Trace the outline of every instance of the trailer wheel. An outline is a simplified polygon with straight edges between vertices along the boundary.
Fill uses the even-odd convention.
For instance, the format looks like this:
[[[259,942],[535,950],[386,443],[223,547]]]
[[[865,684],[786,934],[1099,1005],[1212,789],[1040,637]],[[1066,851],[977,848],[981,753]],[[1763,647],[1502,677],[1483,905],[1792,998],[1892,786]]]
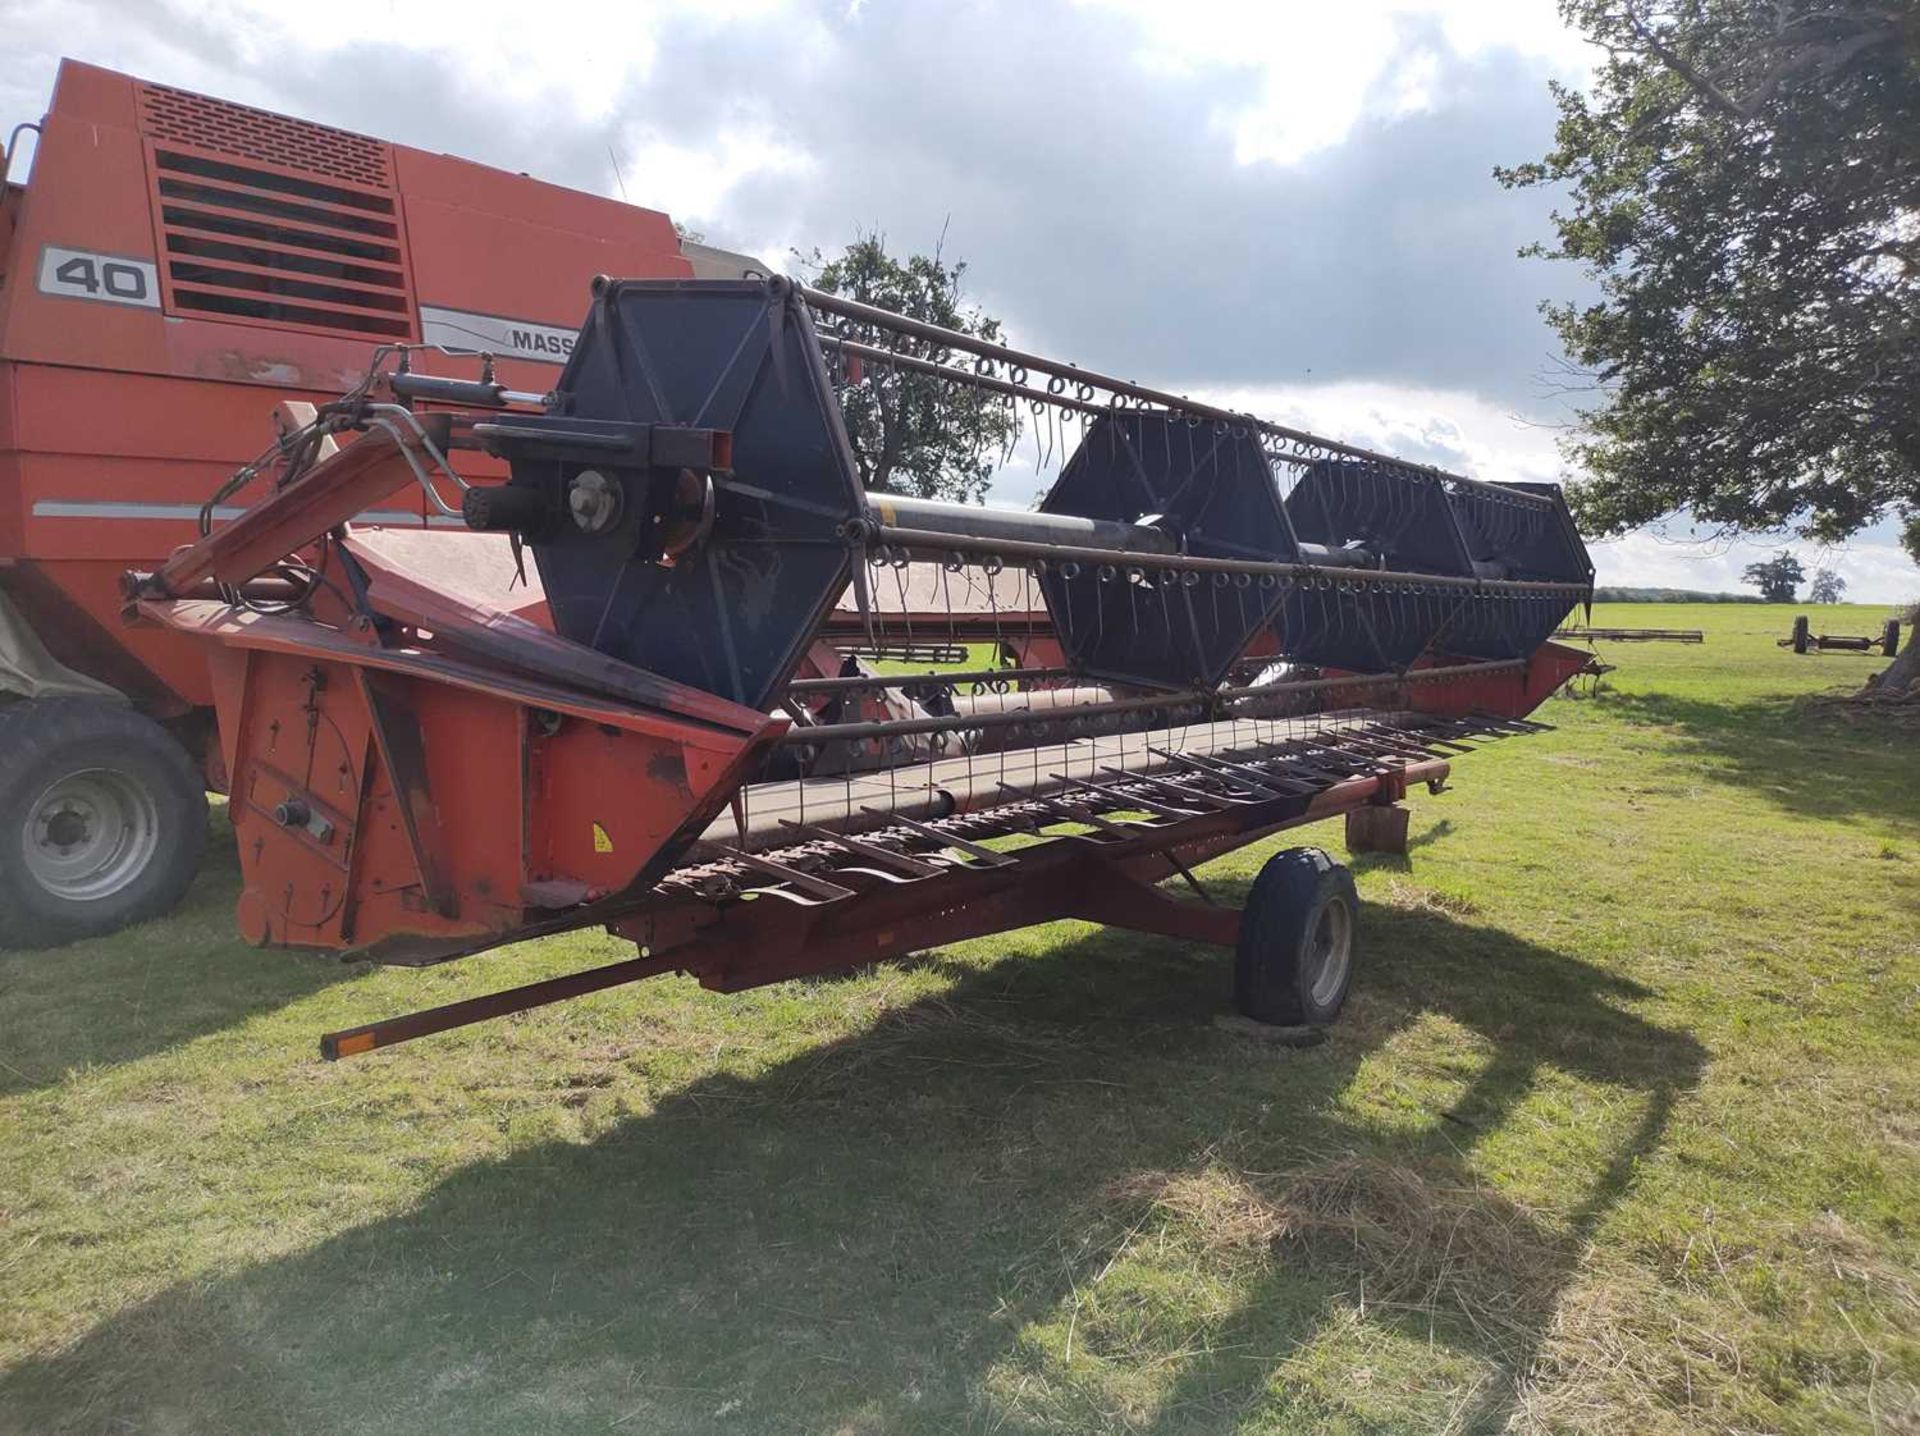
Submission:
[[[207,837],[207,805],[203,782],[184,748],[158,724],[122,705],[88,698],[61,698],[0,704],[0,946],[42,948],[103,934],[170,909],[183,895],[198,867]]]
[[[1345,1001],[1356,955],[1357,898],[1351,872],[1317,847],[1284,850],[1268,860],[1256,877],[1244,909],[1235,961],[1235,1003],[1241,1014],[1258,1022],[1285,1026],[1323,1026],[1333,1023]]]

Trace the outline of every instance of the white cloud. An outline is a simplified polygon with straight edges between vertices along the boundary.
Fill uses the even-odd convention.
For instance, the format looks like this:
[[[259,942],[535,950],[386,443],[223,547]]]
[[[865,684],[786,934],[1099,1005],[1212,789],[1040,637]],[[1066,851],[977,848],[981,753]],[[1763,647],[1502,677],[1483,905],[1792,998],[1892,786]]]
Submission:
[[[804,174],[813,162],[805,151],[787,143],[765,125],[746,123],[722,130],[713,141],[699,145],[677,142],[649,128],[639,128],[628,138],[619,155],[621,185],[637,201],[666,211],[693,230],[722,216],[727,196],[738,184],[753,176]]]
[[[1430,50],[1402,48],[1407,33],[1424,29],[1458,55],[1471,58],[1497,47],[1541,61],[1556,74],[1577,79],[1592,65],[1592,49],[1566,28],[1545,0],[1350,0],[1334,6],[1257,0],[1077,0],[1082,4],[1124,13],[1140,30],[1139,61],[1145,69],[1182,72],[1218,68],[1240,69],[1257,78],[1247,99],[1223,101],[1215,121],[1233,137],[1240,162],[1294,163],[1340,142],[1369,111],[1391,116],[1416,112],[1434,105],[1434,56]]]
[[[1524,420],[1470,392],[1367,383],[1221,391],[1210,396],[1213,402],[1337,439],[1492,481],[1545,481],[1555,479],[1559,464],[1552,431]]]
[[[43,108],[57,58],[68,56],[266,108],[285,109],[270,72],[367,43],[374,36],[384,50],[416,53],[469,92],[495,101],[502,125],[563,115],[577,123],[609,120],[627,88],[649,79],[661,31],[669,25],[693,22],[712,27],[774,20],[784,0],[658,0],[530,5],[493,0],[386,0],[357,10],[354,24],[316,24],[314,7],[297,0],[130,0],[80,6],[68,0],[6,0],[4,22],[12,65],[0,81],[0,100],[28,119]],[[348,127],[387,138],[391,123],[374,112],[344,123]],[[408,95],[393,95],[394,113],[408,109]],[[489,138],[476,134],[471,150],[484,151]]]

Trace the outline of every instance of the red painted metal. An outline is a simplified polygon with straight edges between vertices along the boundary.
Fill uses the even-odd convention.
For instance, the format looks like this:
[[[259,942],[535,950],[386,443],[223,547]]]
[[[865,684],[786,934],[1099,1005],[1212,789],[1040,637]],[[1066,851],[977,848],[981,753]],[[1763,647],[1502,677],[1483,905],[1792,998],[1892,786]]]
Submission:
[[[146,599],[139,613],[173,631],[208,639],[244,887],[238,920],[257,942],[359,951],[389,961],[431,961],[496,945],[540,927],[548,907],[579,908],[645,886],[665,854],[692,841],[727,803],[745,770],[786,727],[784,722],[651,677],[651,704],[608,698],[422,648],[377,648],[312,621],[244,612],[214,601]]]
[[[1007,862],[961,866],[918,883],[871,881],[842,901],[800,906],[771,899],[721,908],[690,901],[649,903],[609,922],[609,930],[636,943],[643,955],[618,963],[328,1034],[321,1039],[322,1055],[332,1060],[672,971],[690,972],[708,989],[733,991],[894,958],[919,950],[1068,917],[1179,939],[1231,947],[1238,939],[1240,910],[1207,902],[1175,900],[1155,884],[1252,841],[1404,794],[1408,782],[1443,783],[1450,768],[1444,760],[1428,760],[1391,772],[1350,779],[1281,817],[1286,800],[1219,813],[1151,835],[1117,859],[1073,837],[1055,837]]]
[[[163,87],[90,65],[63,61],[26,183],[7,187],[0,295],[0,585],[22,607],[56,658],[119,688],[156,716],[178,716],[214,701],[204,649],[164,626],[121,624],[119,576],[194,540],[204,497],[259,450],[266,416],[283,400],[328,401],[365,373],[374,343],[421,335],[426,312],[493,316],[571,333],[587,310],[589,280],[597,273],[676,278],[692,274],[667,215],[467,162]],[[48,245],[154,266],[159,292],[151,306],[97,302],[39,290],[36,271]],[[261,295],[248,284],[285,281],[402,299],[397,312],[299,294],[284,296],[294,309],[396,316],[396,333],[190,307],[183,294],[250,303]],[[564,351],[537,358],[502,350],[497,375],[508,387],[540,393],[554,382]],[[396,485],[381,518],[427,531],[430,505]],[[285,265],[350,261],[356,273],[319,275]],[[325,245],[358,240],[392,253],[351,257]],[[484,482],[505,472],[486,460],[462,466],[467,478]],[[189,174],[161,163],[166,154],[218,171]],[[211,204],[179,193],[182,182],[227,201]],[[185,256],[169,246],[182,238],[204,252]],[[392,233],[341,229],[368,220]],[[209,265],[239,282],[207,280]],[[209,260],[204,245],[229,246]]]
[[[1409,690],[1411,705],[1420,711],[1453,716],[1484,712],[1524,718],[1573,678],[1592,669],[1594,655],[1549,641],[1530,655],[1523,673],[1492,675],[1469,684],[1439,684],[1426,689],[1413,685]],[[1432,660],[1424,660],[1415,667],[1429,666]]]
[[[316,464],[312,471],[258,503],[237,518],[214,529],[204,540],[176,552],[152,579],[148,590],[157,597],[183,595],[208,580],[232,587],[240,586],[413,480],[408,455],[421,462],[433,430],[440,431],[431,441],[444,454],[449,424],[443,415],[428,415],[419,429],[377,429]]]

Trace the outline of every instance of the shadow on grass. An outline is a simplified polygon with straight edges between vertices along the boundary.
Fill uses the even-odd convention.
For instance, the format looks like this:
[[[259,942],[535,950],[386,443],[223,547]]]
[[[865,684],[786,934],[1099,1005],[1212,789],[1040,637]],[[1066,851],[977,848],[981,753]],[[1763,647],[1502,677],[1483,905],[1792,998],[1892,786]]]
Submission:
[[[1594,1230],[1628,1191],[1636,1164],[1657,1150],[1677,1102],[1698,1083],[1707,1054],[1689,1034],[1652,1025],[1614,1004],[1649,995],[1637,984],[1490,928],[1460,923],[1430,911],[1367,907],[1369,959],[1366,1050],[1430,1014],[1452,1019],[1492,1046],[1491,1057],[1424,1130],[1395,1140],[1345,1141],[1335,1157],[1252,1178],[1248,1186],[1275,1217],[1274,1254],[1251,1295],[1211,1346],[1226,1355],[1189,1361],[1147,1431],[1233,1431],[1264,1404],[1281,1406],[1308,1431],[1356,1415],[1319,1390],[1276,1399],[1269,1393],[1273,1368],[1337,1328],[1336,1307],[1360,1302],[1415,1343],[1442,1343],[1487,1363],[1499,1374],[1434,1414],[1433,1427],[1469,1433],[1505,1431],[1520,1391]],[[1639,1115],[1581,1174],[1583,1193],[1557,1225],[1490,1188],[1471,1162],[1475,1147],[1500,1133],[1548,1068],[1637,1094]],[[1427,1421],[1406,1412],[1359,1422],[1364,1429],[1427,1429]],[[1336,1392],[1351,1373],[1337,1366],[1341,1354],[1359,1366],[1366,1354],[1336,1353]],[[1247,1346],[1276,1355],[1251,1365],[1235,1352]]]
[[[1347,1017],[1324,1046],[1297,1052],[1217,1031],[1229,978],[1218,954],[1105,931],[982,967],[935,955],[955,980],[943,993],[885,1012],[872,1028],[747,1075],[712,1075],[673,1091],[592,1141],[539,1140],[441,1181],[413,1209],[225,1278],[187,1283],[108,1319],[63,1352],[0,1375],[0,1430],[393,1431],[1021,1431],[1145,1427],[1164,1432],[1230,1430],[1273,1395],[1277,1366],[1324,1337],[1356,1282],[1387,1304],[1406,1268],[1405,1201],[1379,1209],[1367,1172],[1453,1204],[1443,1244],[1416,1257],[1452,1273],[1393,1319],[1498,1371],[1466,1430],[1499,1425],[1591,1228],[1620,1196],[1703,1062],[1696,1043],[1623,1010],[1638,990],[1575,959],[1435,913],[1366,908],[1368,958]],[[1144,1337],[1172,1373],[1170,1393],[1128,1416],[1099,1382],[1139,1358],[1111,1328],[1088,1316],[1060,1354],[1045,1340],[1099,1283],[1142,1280],[1132,1264],[1172,1220],[1164,1184],[1227,1166],[1277,1206],[1311,1204],[1323,1223],[1231,1259],[1253,1267],[1196,1351],[1183,1334]],[[1525,1097],[1548,1066],[1642,1093],[1644,1118],[1586,1170],[1572,1227],[1549,1229],[1474,1178],[1469,1154]],[[1493,1055],[1446,1109],[1404,1136],[1357,1125],[1337,1101],[1371,1053],[1435,1012],[1465,1025]],[[1502,1232],[1505,1246],[1483,1260],[1461,1232]],[[419,1049],[368,1061],[422,1060]]]
[[[215,811],[206,856],[189,894],[172,914],[98,939],[35,952],[0,949],[0,1096],[49,1085],[71,1069],[123,1063],[230,1026],[290,1002],[361,970],[329,957],[262,952],[235,937],[232,914],[240,883],[233,831],[223,812]]]
[[[1856,725],[1822,709],[1820,697],[1741,702],[1693,699],[1662,693],[1625,693],[1607,689],[1590,700],[1605,712],[1630,724],[1672,729],[1687,752],[1703,759],[1702,776],[1760,793],[1792,814],[1851,822],[1866,817],[1920,831],[1920,791],[1916,791],[1911,735],[1874,722],[1869,714]]]

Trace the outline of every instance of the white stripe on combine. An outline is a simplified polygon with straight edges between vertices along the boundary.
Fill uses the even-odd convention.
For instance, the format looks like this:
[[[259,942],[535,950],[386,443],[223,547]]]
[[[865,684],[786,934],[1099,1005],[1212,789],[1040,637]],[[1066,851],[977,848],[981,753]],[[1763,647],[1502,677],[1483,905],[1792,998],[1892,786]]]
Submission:
[[[201,512],[201,505],[99,500],[35,500],[31,511],[33,517],[132,520],[197,520]],[[423,526],[421,514],[402,511],[378,510],[362,512],[353,521],[371,525],[396,525]],[[248,511],[242,506],[220,505],[212,510],[214,520],[229,521]],[[453,516],[433,515],[425,518],[424,525],[434,527],[464,527],[463,520]]]

